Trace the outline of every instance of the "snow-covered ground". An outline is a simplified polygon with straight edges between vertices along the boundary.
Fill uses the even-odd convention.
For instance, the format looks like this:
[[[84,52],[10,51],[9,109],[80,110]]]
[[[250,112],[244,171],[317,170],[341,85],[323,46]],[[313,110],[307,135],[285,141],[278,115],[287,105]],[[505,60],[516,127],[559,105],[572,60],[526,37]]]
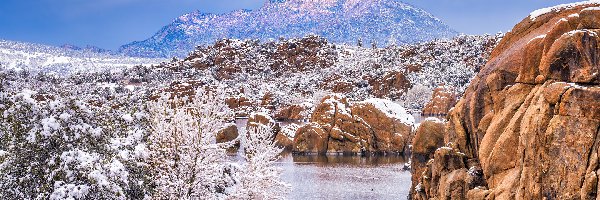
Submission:
[[[96,72],[104,70],[119,70],[123,68],[128,68],[137,65],[157,65],[166,60],[160,59],[137,58],[118,55],[114,55],[107,53],[98,53],[80,50],[74,50],[44,45],[30,43],[0,40],[0,66],[9,69],[20,70],[24,70],[32,72],[53,72],[63,74],[77,72]]]

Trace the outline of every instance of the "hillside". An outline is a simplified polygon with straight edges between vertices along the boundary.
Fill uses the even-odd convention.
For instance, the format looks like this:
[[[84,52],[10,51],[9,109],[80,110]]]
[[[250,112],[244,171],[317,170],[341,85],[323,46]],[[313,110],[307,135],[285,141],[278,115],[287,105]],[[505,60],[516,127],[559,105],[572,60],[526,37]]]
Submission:
[[[110,52],[100,52],[87,48],[76,48],[72,46],[57,47],[31,43],[4,40],[0,40],[0,66],[3,68],[17,70],[24,70],[30,72],[52,72],[61,74],[65,74],[75,72],[84,72],[99,71],[111,69],[118,69],[126,67],[132,67],[136,65],[141,65],[158,64],[163,61],[162,59],[140,58],[136,58],[110,54]]]

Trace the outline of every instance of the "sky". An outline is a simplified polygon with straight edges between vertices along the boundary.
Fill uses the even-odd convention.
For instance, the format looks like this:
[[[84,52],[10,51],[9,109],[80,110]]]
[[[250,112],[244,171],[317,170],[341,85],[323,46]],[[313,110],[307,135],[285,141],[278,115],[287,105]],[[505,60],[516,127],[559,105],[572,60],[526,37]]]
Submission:
[[[261,7],[265,0],[1,0],[0,5],[0,39],[39,43],[51,45],[73,44],[79,46],[92,45],[111,50],[116,50],[119,46],[135,41],[147,39],[178,16],[197,10],[209,13],[223,13],[241,9],[256,9]],[[496,33],[500,31],[505,32],[509,30],[532,11],[537,9],[565,3],[578,2],[566,0],[404,0],[404,2],[414,5],[427,11],[439,18],[457,31],[468,34]]]

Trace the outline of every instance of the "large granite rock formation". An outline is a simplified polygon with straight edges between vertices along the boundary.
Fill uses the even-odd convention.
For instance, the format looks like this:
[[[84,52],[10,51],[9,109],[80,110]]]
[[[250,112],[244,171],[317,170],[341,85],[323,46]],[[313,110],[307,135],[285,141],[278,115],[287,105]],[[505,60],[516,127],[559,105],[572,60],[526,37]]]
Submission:
[[[321,103],[315,108],[309,123],[298,129],[295,135],[293,151],[299,153],[334,153],[357,154],[369,152],[372,153],[404,153],[407,149],[407,143],[411,138],[412,127],[414,123],[413,117],[407,113],[402,107],[390,101],[379,99],[372,99],[365,101],[350,104],[344,95],[329,95],[322,99]]]
[[[436,149],[444,145],[445,126],[444,122],[436,118],[427,118],[420,124],[415,133],[415,136],[412,142],[411,163],[412,176],[413,188],[418,184],[418,178],[421,177],[427,168],[427,163],[432,159]]]
[[[473,81],[462,98],[449,114],[444,142],[448,146],[437,149],[422,174],[416,174],[417,178],[411,199],[594,199],[599,197],[598,187],[600,132],[600,53],[599,49],[600,17],[600,4],[578,3],[537,11],[517,25],[500,43],[494,51],[490,60]]]
[[[454,107],[457,101],[457,95],[454,89],[451,87],[440,86],[433,91],[432,98],[423,109],[422,114],[424,116],[432,116],[443,117],[447,115],[450,109]]]

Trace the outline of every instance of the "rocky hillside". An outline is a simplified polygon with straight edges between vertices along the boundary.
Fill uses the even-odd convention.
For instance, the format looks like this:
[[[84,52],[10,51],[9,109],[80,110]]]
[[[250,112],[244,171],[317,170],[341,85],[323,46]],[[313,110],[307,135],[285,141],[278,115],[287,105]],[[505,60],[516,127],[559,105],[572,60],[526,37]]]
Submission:
[[[383,98],[398,102],[408,109],[421,110],[432,95],[432,91],[440,85],[454,88],[456,93],[462,93],[471,79],[484,63],[499,37],[491,36],[462,36],[447,40],[443,40],[411,45],[393,46],[386,48],[367,48],[332,44],[323,38],[315,36],[309,36],[303,38],[264,43],[260,43],[256,41],[222,40],[212,46],[195,49],[186,59],[169,63],[162,66],[166,71],[175,73],[180,77],[170,90],[181,88],[178,84],[197,85],[226,85],[232,98],[229,102],[230,107],[246,113],[252,112],[243,108],[255,109],[262,107],[275,111],[283,108],[283,113],[288,106],[296,107],[296,120],[301,107],[318,104],[323,96],[330,93],[341,93],[359,102],[371,98]]]
[[[518,24],[503,39],[493,52],[489,61],[481,70],[450,114],[443,135],[443,147],[435,149],[440,143],[413,143],[415,149],[421,150],[413,156],[414,182],[411,199],[597,199],[598,193],[600,115],[600,51],[599,47],[600,21],[600,4],[588,3],[579,3],[540,10],[535,12]],[[440,135],[438,128],[422,128],[415,138],[428,138],[439,141]]]
[[[223,38],[272,40],[281,38],[299,38],[311,34],[320,35],[334,43],[343,44],[357,44],[360,39],[364,45],[377,44],[381,46],[392,44],[404,44],[429,41],[434,39],[449,38],[458,34],[429,13],[397,0],[329,0],[325,1],[303,0],[278,0],[266,2],[264,6],[254,11],[246,10],[240,10],[224,14],[206,14],[198,11],[184,15],[176,19],[170,24],[164,27],[149,39],[135,42],[122,46],[119,51],[129,56],[156,57],[184,57],[198,45],[207,45]]]

